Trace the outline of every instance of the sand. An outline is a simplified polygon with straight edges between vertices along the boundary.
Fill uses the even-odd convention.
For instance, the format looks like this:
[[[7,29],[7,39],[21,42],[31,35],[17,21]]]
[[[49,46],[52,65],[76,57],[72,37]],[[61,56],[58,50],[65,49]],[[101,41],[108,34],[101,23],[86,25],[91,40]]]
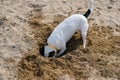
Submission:
[[[89,24],[89,28],[87,38],[87,45],[86,49],[83,49],[81,37],[80,32],[76,32],[72,38],[67,44],[67,49],[64,55],[59,58],[55,59],[51,58],[46,58],[42,57],[39,53],[39,49],[46,41],[50,34],[59,23],[69,16],[76,13],[80,14],[84,14],[87,9],[88,4],[87,0],[68,0],[70,1],[64,0],[10,0],[0,0],[0,80],[119,80],[120,78],[120,23],[120,19],[119,17],[120,13],[120,9],[119,0],[94,0],[94,9],[92,13],[88,19]]]

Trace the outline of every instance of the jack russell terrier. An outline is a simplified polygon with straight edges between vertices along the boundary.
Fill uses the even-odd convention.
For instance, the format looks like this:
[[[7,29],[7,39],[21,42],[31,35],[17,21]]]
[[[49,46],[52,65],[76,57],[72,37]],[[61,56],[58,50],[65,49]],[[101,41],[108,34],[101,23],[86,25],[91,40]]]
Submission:
[[[93,7],[93,0],[89,0],[89,6],[87,12],[83,15],[78,14],[74,14],[67,18],[57,26],[49,37],[47,41],[47,44],[41,47],[40,50],[40,54],[45,57],[57,57],[61,56],[66,49],[66,44],[71,38],[78,29],[81,33],[82,38],[83,42],[83,46],[85,49],[86,45],[86,38],[88,27],[87,17],[89,16],[92,11]]]

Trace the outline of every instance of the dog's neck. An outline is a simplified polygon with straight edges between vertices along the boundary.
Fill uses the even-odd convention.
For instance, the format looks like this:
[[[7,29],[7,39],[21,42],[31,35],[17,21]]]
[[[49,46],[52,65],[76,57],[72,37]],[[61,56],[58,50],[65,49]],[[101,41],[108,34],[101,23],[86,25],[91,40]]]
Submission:
[[[45,52],[46,51],[44,55],[44,56],[48,57],[50,53],[50,52],[54,51],[55,53],[53,57],[54,57],[58,54],[60,50],[55,46],[49,43],[48,42],[45,46],[45,50],[46,48]]]
[[[51,48],[57,53],[58,50],[57,47],[49,43],[46,45]]]

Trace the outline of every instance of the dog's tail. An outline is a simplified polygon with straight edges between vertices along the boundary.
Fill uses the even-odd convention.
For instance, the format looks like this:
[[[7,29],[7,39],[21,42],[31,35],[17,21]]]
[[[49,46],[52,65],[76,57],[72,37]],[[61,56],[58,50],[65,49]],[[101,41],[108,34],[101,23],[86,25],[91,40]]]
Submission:
[[[89,0],[89,6],[87,11],[84,15],[86,18],[90,15],[93,9],[93,1],[95,0]]]

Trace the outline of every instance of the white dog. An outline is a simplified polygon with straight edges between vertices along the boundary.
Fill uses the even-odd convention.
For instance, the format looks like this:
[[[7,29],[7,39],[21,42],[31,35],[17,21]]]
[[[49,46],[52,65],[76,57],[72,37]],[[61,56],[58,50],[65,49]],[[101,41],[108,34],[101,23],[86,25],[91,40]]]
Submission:
[[[67,18],[56,27],[50,36],[47,41],[47,44],[41,47],[43,48],[40,48],[40,54],[44,56],[45,57],[57,57],[61,56],[66,49],[66,44],[71,38],[77,30],[80,30],[83,42],[83,46],[85,49],[86,45],[86,38],[88,27],[87,17],[89,16],[92,11],[93,5],[93,0],[89,0],[89,4],[90,2],[88,9],[88,11],[83,15],[78,14],[74,14]]]

